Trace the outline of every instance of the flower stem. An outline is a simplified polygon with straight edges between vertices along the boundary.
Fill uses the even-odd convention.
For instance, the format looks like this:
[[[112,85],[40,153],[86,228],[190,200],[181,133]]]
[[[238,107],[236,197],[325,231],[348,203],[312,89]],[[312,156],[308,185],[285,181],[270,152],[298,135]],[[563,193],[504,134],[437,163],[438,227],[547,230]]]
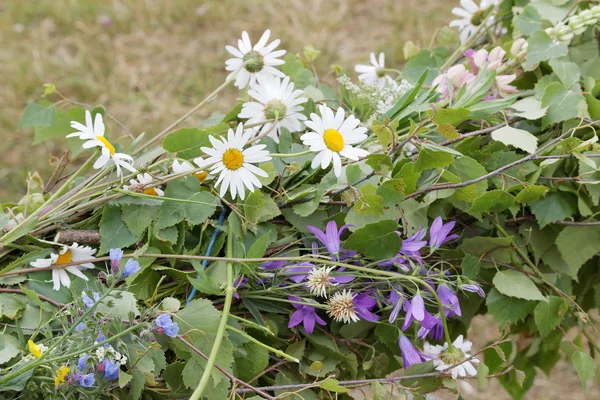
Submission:
[[[241,335],[245,337],[256,344],[272,352],[278,356],[286,359],[293,362],[299,363],[298,359],[294,357],[289,355],[282,351],[269,346],[261,342],[253,337],[249,335],[245,332],[237,329],[227,325],[227,329],[228,329]]]
[[[208,384],[215,361],[220,349],[223,338],[226,333],[227,322],[231,306],[234,289],[233,286],[233,266],[232,262],[227,262],[227,284],[225,292],[226,294],[221,318],[216,335],[214,343],[207,361],[206,367],[202,375],[199,383],[190,398],[190,400],[199,400],[201,397]],[[228,233],[227,238],[226,253],[228,257],[231,257],[233,253],[233,235]]]
[[[301,156],[310,154],[312,152],[309,150],[307,150],[302,152],[296,153],[283,154],[281,153],[270,153],[269,155],[272,157],[285,158],[289,158]]]

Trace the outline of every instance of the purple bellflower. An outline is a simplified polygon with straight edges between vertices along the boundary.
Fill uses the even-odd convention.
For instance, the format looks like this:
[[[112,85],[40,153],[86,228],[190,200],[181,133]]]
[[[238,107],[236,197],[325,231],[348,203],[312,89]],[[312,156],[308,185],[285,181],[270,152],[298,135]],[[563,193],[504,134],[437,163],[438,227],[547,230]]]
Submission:
[[[338,230],[336,221],[329,221],[324,232],[313,226],[307,226],[308,230],[313,233],[326,248],[334,260],[340,258],[341,248],[341,237],[345,230],[352,225],[344,225]],[[343,250],[345,257],[352,256],[357,253],[354,251]]]
[[[87,354],[83,354],[79,359],[77,363],[77,369],[81,371],[83,371],[85,368],[89,357]]]
[[[86,292],[82,292],[82,299],[86,308],[91,308],[94,304],[96,302],[100,299],[100,294],[97,292],[92,291],[93,297],[92,295],[93,299],[88,296]]]
[[[138,272],[140,270],[140,266],[138,262],[132,259],[129,259],[123,268],[123,277],[127,277]]]
[[[248,278],[244,277],[239,277],[233,282],[233,286],[236,290],[238,289],[242,287],[245,287],[248,280]],[[233,297],[239,300],[240,299],[239,295],[237,292],[237,291],[233,293]]]
[[[118,378],[119,374],[120,364],[114,361],[105,358],[101,364],[103,368],[102,369],[104,373],[104,377],[108,380],[115,380]]]
[[[425,318],[421,323],[421,327],[418,332],[417,336],[421,339],[425,339],[428,335],[432,339],[436,341],[442,340],[444,329],[443,323],[441,319],[426,312]]]
[[[393,323],[397,318],[403,303],[403,295],[396,290],[392,288],[389,298],[390,302],[394,307],[389,317],[389,323]]]
[[[314,307],[302,304],[297,304],[293,303],[292,305],[296,310],[291,317],[287,328],[291,328],[298,325],[302,323],[305,330],[307,334],[312,334],[314,331],[315,322],[320,325],[325,326],[326,322],[318,316]],[[290,296],[287,298],[291,301],[303,301],[299,298],[294,296]]]
[[[436,291],[444,307],[444,311],[449,319],[456,315],[461,316],[461,311],[458,297],[456,295],[451,289],[442,284],[438,286],[437,291]]]
[[[454,239],[458,238],[459,236],[455,234],[449,235],[449,234],[455,225],[455,221],[444,224],[441,217],[437,217],[432,224],[430,228],[430,236],[429,243],[431,251],[433,251],[437,249],[447,242]]]
[[[424,305],[424,301],[421,295],[417,293],[411,301],[407,300],[404,301],[403,307],[406,313],[405,319],[402,327],[402,331],[407,330],[415,319],[420,322],[424,320],[426,311]]]
[[[73,378],[80,386],[88,388],[93,386],[95,382],[95,378],[93,373],[91,373],[84,375],[78,373],[74,373],[76,374],[73,374]],[[118,376],[118,371],[117,374]]]
[[[355,312],[358,316],[367,321],[374,322],[379,321],[380,317],[369,310],[373,309],[377,304],[376,299],[370,297],[371,291],[367,291],[360,294],[356,294],[353,298],[353,303]]]
[[[482,288],[477,284],[475,283],[471,283],[473,284],[465,284],[461,286],[461,289],[465,291],[476,293],[483,298],[487,297],[486,296],[486,295]]]
[[[404,369],[408,368],[412,365],[421,363],[426,361],[422,354],[417,350],[406,336],[401,335],[399,341],[399,345],[403,361],[403,365]]]
[[[427,244],[427,241],[422,240],[426,234],[427,229],[423,228],[410,237],[402,241],[402,245],[400,250],[395,257],[389,260],[378,263],[381,267],[388,268],[396,265],[404,272],[410,271],[408,259],[412,259],[417,262],[422,263],[420,250]],[[401,236],[400,231],[395,233]]]
[[[154,322],[157,327],[159,327],[159,333],[163,333],[168,336],[174,338],[176,337],[179,330],[178,323],[172,321],[170,315],[166,314],[162,314],[156,318]],[[162,329],[162,332],[160,332],[160,329]]]

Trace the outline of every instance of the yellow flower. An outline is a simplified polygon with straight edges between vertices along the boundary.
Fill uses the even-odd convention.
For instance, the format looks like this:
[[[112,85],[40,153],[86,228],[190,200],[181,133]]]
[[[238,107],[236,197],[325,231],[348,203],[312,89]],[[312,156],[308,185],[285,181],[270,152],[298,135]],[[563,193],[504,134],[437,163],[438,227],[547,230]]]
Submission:
[[[66,365],[62,365],[57,371],[56,369],[56,375],[54,378],[55,387],[56,385],[57,387],[60,383],[65,382],[65,377],[68,373],[70,370]]]
[[[42,356],[43,352],[43,345],[36,345],[32,340],[28,340],[28,346],[30,353],[34,355],[36,358],[40,358]]]

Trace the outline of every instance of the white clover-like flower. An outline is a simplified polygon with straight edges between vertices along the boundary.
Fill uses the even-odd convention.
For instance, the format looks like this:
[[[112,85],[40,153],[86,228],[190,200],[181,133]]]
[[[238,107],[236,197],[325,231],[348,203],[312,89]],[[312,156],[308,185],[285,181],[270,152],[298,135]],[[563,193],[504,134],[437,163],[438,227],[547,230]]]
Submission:
[[[294,83],[290,82],[290,78],[286,76],[282,79],[271,76],[267,77],[259,76],[257,79],[257,84],[252,86],[248,92],[251,97],[256,100],[244,103],[238,117],[248,119],[245,125],[252,125],[261,123],[267,120],[271,120],[276,119],[276,123],[272,122],[267,122],[262,127],[258,127],[253,130],[259,134],[270,130],[269,136],[279,143],[280,128],[285,128],[292,132],[299,132],[302,128],[301,121],[306,120],[306,116],[300,113],[304,109],[300,104],[304,103],[308,101],[303,95],[303,90],[294,90]]]
[[[355,71],[360,74],[358,76],[359,80],[369,83],[375,83],[381,87],[385,85],[392,78],[385,74],[385,54],[380,52],[378,59],[376,58],[375,53],[372,52],[370,55],[370,60],[372,65],[359,64],[355,66]]]
[[[313,113],[311,115],[311,120],[304,123],[313,131],[301,135],[301,139],[305,145],[309,146],[310,151],[319,153],[314,158],[311,164],[312,168],[316,168],[320,165],[322,169],[327,168],[332,161],[334,170],[336,176],[340,177],[342,167],[341,156],[357,162],[362,157],[369,155],[369,151],[351,146],[363,142],[367,137],[366,133],[367,128],[363,127],[359,127],[360,121],[351,114],[346,118],[345,113],[342,107],[339,107],[335,115],[331,109],[324,105],[319,105],[321,117]]]
[[[227,138],[216,138],[210,135],[209,139],[213,147],[201,147],[202,151],[209,156],[206,160],[198,159],[194,160],[200,168],[211,166],[210,174],[220,173],[215,186],[220,186],[220,197],[224,196],[229,189],[232,198],[235,199],[237,194],[243,201],[245,197],[245,188],[253,192],[256,187],[261,189],[262,185],[256,176],[267,177],[267,173],[253,164],[272,160],[265,145],[255,145],[245,149],[244,148],[254,133],[250,130],[244,131],[243,123],[239,123],[235,132],[231,129],[228,130]]]
[[[69,246],[63,246],[58,254],[54,253],[50,255],[50,258],[42,259],[38,259],[30,263],[31,266],[37,268],[46,268],[55,265],[62,265],[74,262],[88,260],[92,259],[96,250],[86,246],[79,246],[76,242]],[[66,287],[70,287],[71,280],[67,272],[68,272],[88,282],[88,277],[81,272],[82,269],[94,269],[93,263],[82,263],[84,264],[70,266],[58,269],[52,269],[52,276],[53,288],[58,291],[62,285]]]
[[[497,0],[480,0],[479,5],[472,0],[460,0],[461,7],[456,7],[452,9],[452,13],[460,18],[450,22],[449,27],[458,27],[461,43],[463,43],[477,30],[484,20],[490,7],[495,6],[501,1]],[[495,22],[495,18],[492,16],[487,21],[487,26],[492,26]]]
[[[96,349],[96,356],[99,362],[102,362],[104,359],[106,354],[106,350],[105,347],[101,346]],[[95,344],[99,343],[97,342],[93,343]]]
[[[327,312],[335,321],[339,322],[341,321],[345,323],[356,322],[360,320],[360,319],[356,312],[353,300],[354,297],[350,289],[346,289],[340,292],[336,292],[331,298],[327,306]]]
[[[117,174],[120,178],[122,175],[121,167],[133,172],[137,172],[133,165],[134,161],[132,157],[123,153],[117,153],[114,146],[104,137],[105,129],[102,114],[96,113],[93,124],[90,111],[86,109],[86,126],[76,121],[71,121],[71,127],[77,131],[66,136],[67,138],[74,137],[78,137],[85,141],[81,146],[86,149],[96,147],[101,147],[101,155],[96,161],[93,166],[96,170],[102,168],[111,160],[115,165],[117,170]]]
[[[125,185],[122,187],[126,190],[133,192],[147,194],[147,195],[163,197],[165,193],[158,187],[145,187],[153,183],[153,177],[147,173],[142,174],[138,174],[136,179],[130,179],[130,185]]]
[[[270,35],[270,30],[266,30],[256,45],[252,46],[248,33],[245,30],[242,34],[242,39],[238,39],[238,48],[227,45],[225,49],[235,57],[226,61],[226,70],[232,71],[226,79],[230,79],[233,75],[237,73],[235,80],[235,86],[242,89],[249,84],[253,86],[258,76],[269,77],[267,76],[284,77],[285,75],[274,67],[284,64],[284,60],[278,59],[287,52],[284,50],[273,51],[280,43],[279,38],[267,45]]]
[[[477,369],[472,365],[480,362],[477,358],[472,358],[467,361],[464,361],[470,357],[469,353],[472,347],[472,342],[463,339],[463,335],[459,335],[453,343],[453,352],[448,351],[448,344],[447,342],[442,346],[425,343],[424,348],[424,353],[433,358],[433,362],[436,370],[441,371],[447,370],[450,366],[457,365],[450,370],[453,378],[477,375]]]
[[[177,174],[190,172],[196,169],[189,163],[184,161],[180,162],[178,160],[174,160],[171,167],[173,173]],[[199,182],[205,181],[210,175],[205,171],[194,172],[193,176],[197,178]]]
[[[307,285],[309,289],[311,294],[322,297],[327,298],[327,288],[337,285],[334,281],[334,277],[330,275],[334,267],[323,267],[321,268],[312,268],[308,273],[307,281]]]

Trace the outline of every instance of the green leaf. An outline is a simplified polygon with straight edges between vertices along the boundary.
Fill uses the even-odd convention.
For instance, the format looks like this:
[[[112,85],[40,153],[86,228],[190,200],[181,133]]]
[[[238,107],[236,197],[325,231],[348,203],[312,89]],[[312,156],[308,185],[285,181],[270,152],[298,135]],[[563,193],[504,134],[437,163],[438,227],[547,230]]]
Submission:
[[[19,130],[26,127],[52,126],[54,122],[56,112],[56,108],[54,104],[46,107],[37,103],[32,102],[28,102],[18,126]],[[65,132],[65,136],[66,134],[69,132]]]
[[[161,304],[161,308],[162,310],[174,313],[176,312],[180,309],[181,305],[180,301],[178,299],[171,297],[168,297],[164,298]]]
[[[335,379],[331,378],[327,378],[327,379],[321,382],[319,386],[320,388],[325,390],[329,392],[338,393],[345,393],[349,392],[349,389],[345,387],[339,385],[339,381]]]
[[[480,268],[480,263],[478,258],[470,254],[466,254],[463,258],[461,265],[462,275],[468,278],[473,280],[477,278]]]
[[[538,300],[545,301],[546,299],[539,290],[533,281],[526,274],[513,270],[505,270],[497,273],[493,279],[493,284],[498,291],[506,296],[519,298],[527,300]]]
[[[383,198],[383,206],[388,207],[394,206],[401,203],[404,199],[404,193],[406,189],[406,185],[404,181],[405,180],[393,178],[382,183],[378,188],[377,186],[376,194]],[[383,214],[383,208],[382,211]]]
[[[528,204],[536,201],[543,196],[548,192],[548,188],[546,186],[536,185],[528,185],[519,192],[515,198],[515,202],[522,204]]]
[[[577,281],[577,274],[582,265],[600,251],[600,226],[567,226],[561,231],[556,239],[556,244],[560,253],[570,269],[570,276]]]
[[[255,224],[260,222],[264,222],[276,217],[282,213],[273,199],[269,196],[257,190],[249,195],[244,201],[243,206],[244,214],[249,221]]]
[[[447,124],[452,126],[456,126],[465,121],[469,118],[470,112],[467,108],[455,108],[457,109],[449,108],[440,108],[434,118],[434,122],[439,125]]]
[[[481,212],[500,212],[510,207],[514,204],[515,198],[509,193],[499,189],[492,190],[485,193],[476,199],[469,211],[470,213]]]
[[[536,8],[529,5],[527,5],[520,14],[514,17],[513,22],[514,24],[519,30],[523,35],[528,36],[534,32],[543,29],[543,24],[540,16]]]
[[[204,299],[198,299],[191,302],[173,316],[173,321],[178,322],[181,332],[185,332],[189,340],[194,343],[204,338],[206,334],[216,334],[220,319],[221,313],[212,306],[211,301]]]
[[[122,218],[130,232],[135,236],[141,237],[145,231],[152,223],[154,218],[158,213],[159,207],[155,205],[139,204],[141,205],[125,205],[121,207]]]
[[[494,131],[491,135],[494,140],[501,142],[507,145],[513,146],[529,153],[534,153],[537,149],[537,137],[526,131],[508,126],[505,126]]]
[[[557,82],[555,82],[548,85],[545,90],[542,99],[542,106],[548,107],[547,115],[543,117],[543,125],[546,126],[573,118],[584,116],[587,114],[587,104],[585,99],[579,91],[574,91]]]
[[[563,45],[555,44],[549,36],[543,31],[540,30],[533,33],[528,40],[528,52],[525,64],[524,65],[525,70],[533,70],[539,62],[546,61],[550,59],[565,56],[568,54],[567,46]]]
[[[437,128],[438,132],[447,139],[455,139],[461,136],[455,127],[449,124],[441,124],[437,126]]]
[[[491,259],[495,261],[507,263],[510,262],[510,256],[512,252],[511,245],[512,241],[512,237],[505,238],[477,236],[479,237],[468,238],[464,240],[460,246],[460,248],[464,253],[483,258]]]
[[[400,170],[393,178],[398,179],[402,179],[406,187],[405,194],[409,194],[415,191],[417,182],[422,172],[415,169],[415,163],[405,163]]]
[[[122,388],[123,388],[131,381],[133,377],[132,375],[127,373],[122,370],[119,370],[118,383],[119,387]]]
[[[356,213],[360,215],[383,215],[383,197],[377,194],[377,187],[373,185],[368,185],[360,187],[360,195],[354,206]]]
[[[542,198],[531,204],[530,209],[535,216],[540,227],[541,228],[549,224],[572,216],[577,210],[576,200],[572,194],[561,192],[552,192]]]
[[[547,111],[547,107],[542,107],[542,102],[533,96],[531,96],[518,101],[511,105],[512,109],[516,110],[515,114],[523,118],[530,120],[536,120],[543,117]]]
[[[430,149],[426,148],[422,148],[419,153],[418,158],[414,165],[414,170],[419,172],[430,169],[439,168],[443,168],[451,164],[454,160],[453,156],[449,153],[440,151],[434,151]]]
[[[357,230],[344,242],[343,247],[349,249],[356,250],[369,258],[376,259],[384,259],[393,257],[400,249],[403,241],[395,231],[399,228],[395,220],[384,220],[367,225],[363,228]]]
[[[266,252],[270,239],[271,231],[268,231],[256,240],[247,251],[246,258],[262,258]],[[261,264],[258,262],[250,262],[246,264],[250,270],[255,270]]]
[[[195,177],[186,177],[170,182],[165,191],[165,197],[200,202],[203,204],[188,203],[164,200],[159,211],[156,223],[157,229],[163,229],[174,225],[180,222],[184,219],[192,225],[199,225],[206,221],[206,219],[215,213],[217,204],[217,198],[208,192],[201,192],[200,182]]]
[[[581,72],[577,64],[571,61],[566,58],[556,58],[549,61],[548,63],[555,73],[563,83],[565,87],[570,87],[579,82],[581,74]]]
[[[565,303],[565,302],[562,298],[555,296],[549,296],[548,301],[540,301],[534,310],[534,315],[535,323],[539,331],[542,338],[547,336],[551,331],[555,329],[562,319],[565,313],[560,311]]]
[[[121,210],[117,207],[105,206],[103,209],[99,227],[101,238],[101,242],[98,254],[104,254],[113,248],[125,248],[135,243],[139,240],[139,236],[136,236],[131,233],[124,222],[121,215]]]
[[[96,307],[96,311],[109,318],[114,318],[129,319],[129,314],[133,313],[134,316],[138,316],[140,313],[136,303],[137,301],[135,297],[131,292],[115,290],[103,300],[103,302]]]
[[[587,390],[587,382],[593,379],[595,375],[595,363],[593,358],[586,353],[582,351],[578,351],[573,354],[572,360],[573,364],[582,383],[583,391]]]
[[[185,388],[185,386],[183,382],[182,373],[186,364],[182,362],[177,361],[168,365],[162,375],[168,387],[175,393],[177,393]]]
[[[28,381],[36,370],[32,369],[22,373],[13,378],[6,382],[0,383],[0,392],[5,392],[9,391],[20,392],[24,389]],[[20,368],[18,369],[12,370],[12,372],[17,372]]]
[[[34,217],[29,220],[23,225],[12,229],[7,233],[3,236],[1,236],[0,247],[13,242],[22,237],[26,235],[33,230],[36,226],[38,221],[38,217]]]
[[[177,152],[179,157],[189,159],[203,155],[200,147],[211,147],[211,144],[208,138],[209,134],[214,134],[221,131],[226,131],[230,127],[224,123],[220,123],[209,129],[203,130],[196,128],[183,128],[169,134],[163,141],[162,145],[164,149],[170,152]]]
[[[6,363],[16,356],[21,354],[20,343],[17,337],[9,334],[0,334],[0,365]]]
[[[486,303],[489,313],[493,315],[500,327],[503,327],[506,323],[514,324],[522,320],[534,310],[536,303],[532,301],[523,300],[518,298],[505,296],[495,289],[491,289],[487,296]]]
[[[236,376],[246,382],[250,380],[265,370],[269,364],[269,351],[263,347],[252,342],[250,342],[236,348],[234,352]]]
[[[207,360],[194,353],[191,359],[187,364],[182,373],[184,383],[188,388],[195,389],[198,384],[207,364]],[[227,337],[224,337],[221,344],[215,363],[228,372],[232,374],[232,364],[234,360],[233,353],[233,346]],[[230,383],[227,377],[221,372],[213,367],[211,374],[211,384],[207,385],[206,394],[213,392],[217,393],[227,389]],[[215,338],[215,334],[208,334],[204,339],[194,343],[195,347],[205,354],[210,354]],[[226,397],[217,397],[216,399],[228,398]]]

